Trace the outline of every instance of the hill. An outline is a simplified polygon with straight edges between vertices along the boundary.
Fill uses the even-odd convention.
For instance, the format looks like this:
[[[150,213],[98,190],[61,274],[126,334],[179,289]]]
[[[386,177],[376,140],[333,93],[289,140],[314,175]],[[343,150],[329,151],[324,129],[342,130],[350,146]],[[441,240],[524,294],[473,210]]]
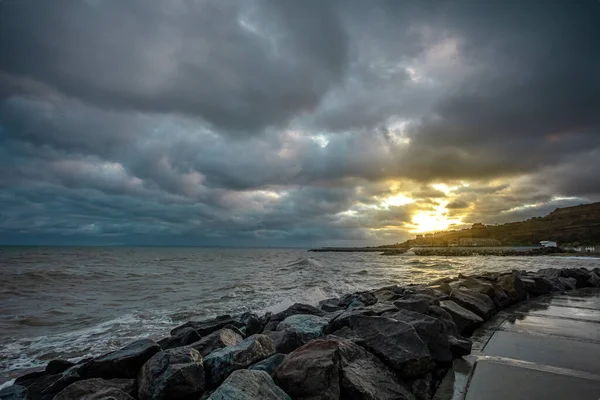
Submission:
[[[498,245],[535,245],[544,240],[556,241],[561,244],[588,245],[595,245],[600,244],[600,202],[556,209],[544,217],[535,217],[525,221],[513,222],[500,225],[492,225],[474,224],[472,228],[459,230],[438,232],[421,236],[411,240],[393,245],[381,246],[386,248],[395,247],[410,247],[418,245],[446,246],[450,244],[460,242],[460,239],[489,239]]]

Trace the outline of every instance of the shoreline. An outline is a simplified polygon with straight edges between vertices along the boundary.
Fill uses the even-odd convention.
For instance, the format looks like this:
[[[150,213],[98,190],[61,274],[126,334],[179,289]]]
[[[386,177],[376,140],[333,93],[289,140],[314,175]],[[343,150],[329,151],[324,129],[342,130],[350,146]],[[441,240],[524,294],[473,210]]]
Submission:
[[[163,396],[174,398],[191,395],[216,400],[252,387],[255,391],[242,398],[290,399],[309,393],[317,387],[333,389],[332,400],[344,393],[372,393],[364,399],[391,398],[391,393],[401,393],[407,399],[430,399],[453,361],[471,352],[470,335],[497,312],[517,303],[542,295],[587,287],[600,287],[600,269],[559,269],[549,268],[533,272],[484,273],[474,276],[461,275],[432,282],[426,285],[387,286],[323,300],[316,307],[297,303],[279,313],[224,315],[208,320],[190,321],[173,329],[170,336],[158,340],[142,339],[115,351],[74,364],[64,360],[51,360],[44,371],[29,373],[16,379],[13,385],[0,390],[0,394],[12,393],[14,399],[75,399],[87,394],[109,391],[118,399],[147,399]],[[334,369],[345,378],[331,381],[327,378]],[[315,368],[319,373],[303,380],[308,368]],[[324,358],[323,354],[339,354],[340,359]],[[383,375],[389,387],[376,384]]]

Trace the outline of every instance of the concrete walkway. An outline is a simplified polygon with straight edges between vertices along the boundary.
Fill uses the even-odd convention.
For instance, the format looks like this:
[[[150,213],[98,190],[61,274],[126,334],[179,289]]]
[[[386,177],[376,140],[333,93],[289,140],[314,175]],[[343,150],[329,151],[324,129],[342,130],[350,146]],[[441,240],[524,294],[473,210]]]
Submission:
[[[435,396],[435,400],[501,400],[544,400],[557,399],[600,400],[600,289],[583,289],[562,294],[541,297],[500,313],[473,335],[474,345],[472,355],[455,361],[453,369],[444,380]]]

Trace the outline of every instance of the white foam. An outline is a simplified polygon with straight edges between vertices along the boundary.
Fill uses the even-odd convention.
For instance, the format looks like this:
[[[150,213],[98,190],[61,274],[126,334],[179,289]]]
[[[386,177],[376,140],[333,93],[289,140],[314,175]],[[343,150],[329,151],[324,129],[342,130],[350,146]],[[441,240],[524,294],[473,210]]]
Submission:
[[[6,382],[2,384],[0,384],[0,390],[4,389],[5,388],[13,385],[15,381],[15,379],[13,379],[11,380]]]

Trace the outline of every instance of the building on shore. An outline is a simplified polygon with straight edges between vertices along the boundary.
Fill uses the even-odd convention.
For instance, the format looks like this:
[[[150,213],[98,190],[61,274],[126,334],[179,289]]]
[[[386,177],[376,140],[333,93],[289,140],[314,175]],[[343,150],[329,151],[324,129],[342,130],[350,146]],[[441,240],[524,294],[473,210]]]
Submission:
[[[487,247],[496,246],[500,246],[500,241],[490,238],[460,238],[457,245],[466,247],[483,246]]]
[[[573,248],[573,250],[577,252],[592,253],[600,253],[600,245],[589,245],[585,246],[578,246]]]
[[[554,241],[540,241],[540,245],[543,247],[547,247],[548,248],[552,247],[554,248],[558,247],[558,243]]]

